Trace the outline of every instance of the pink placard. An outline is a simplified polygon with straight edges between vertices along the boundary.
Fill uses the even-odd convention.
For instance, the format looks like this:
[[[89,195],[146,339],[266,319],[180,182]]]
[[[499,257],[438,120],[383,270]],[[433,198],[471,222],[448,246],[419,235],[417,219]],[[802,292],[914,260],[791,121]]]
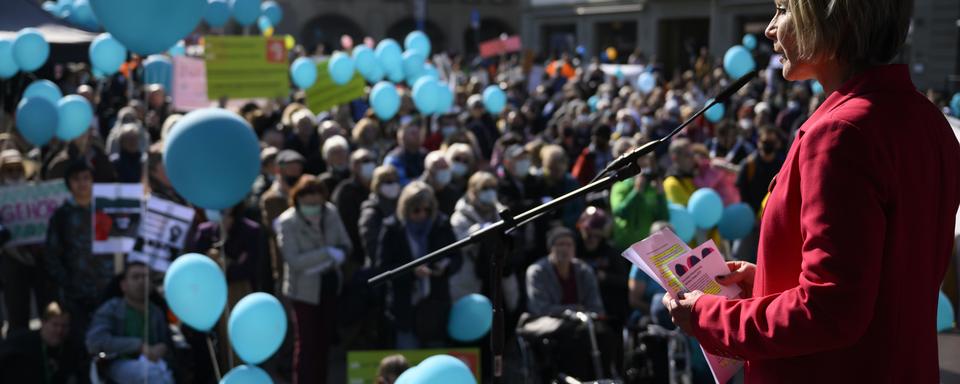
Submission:
[[[191,111],[196,109],[205,108],[210,106],[210,102],[207,96],[207,89],[205,63],[202,59],[183,56],[178,56],[173,58],[173,92],[172,96],[174,109],[178,111]]]

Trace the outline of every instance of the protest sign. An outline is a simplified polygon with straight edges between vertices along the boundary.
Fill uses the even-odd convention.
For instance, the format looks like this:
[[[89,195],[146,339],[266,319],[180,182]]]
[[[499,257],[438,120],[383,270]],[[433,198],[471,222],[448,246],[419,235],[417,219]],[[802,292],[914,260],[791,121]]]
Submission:
[[[41,244],[45,241],[48,223],[55,211],[70,195],[62,180],[35,183],[28,183],[0,188],[0,224],[11,231],[11,239],[6,245],[11,246]]]
[[[117,183],[93,184],[94,227],[93,252],[96,254],[126,252],[132,250],[138,235],[141,216],[141,201],[143,197],[143,185],[138,183],[125,184]]]
[[[154,270],[163,271],[167,270],[174,256],[178,255],[185,246],[186,237],[192,223],[195,212],[192,208],[180,205],[155,197],[150,197],[147,201],[138,238],[134,247],[127,259],[143,262],[151,266]]]
[[[197,109],[209,107],[210,102],[207,96],[207,89],[206,68],[204,60],[196,58],[184,56],[178,56],[173,58],[174,75],[172,88],[172,102],[174,110],[181,111],[191,111]]]
[[[326,111],[335,106],[347,103],[353,100],[363,97],[366,84],[364,78],[357,72],[350,81],[342,85],[335,84],[329,74],[327,67],[329,60],[324,60],[317,63],[317,79],[313,86],[306,90],[306,95],[307,107],[315,113]]]
[[[498,56],[504,54],[518,52],[522,49],[522,42],[519,36],[515,35],[502,39],[500,38],[488,40],[480,43],[479,50],[480,48],[480,55],[485,58]]]
[[[478,348],[462,348],[458,349],[429,349],[407,350],[387,350],[353,351],[347,351],[347,384],[375,384],[380,360],[387,356],[398,354],[402,354],[412,367],[429,357],[442,354],[450,355],[461,360],[470,368],[478,382],[482,382],[480,378],[480,352]]]
[[[290,86],[288,71],[287,53],[283,37],[270,38],[258,36],[206,36],[205,41],[205,58],[207,90],[207,97],[214,100],[226,97],[231,99],[246,98],[269,98],[284,97],[289,94]]]

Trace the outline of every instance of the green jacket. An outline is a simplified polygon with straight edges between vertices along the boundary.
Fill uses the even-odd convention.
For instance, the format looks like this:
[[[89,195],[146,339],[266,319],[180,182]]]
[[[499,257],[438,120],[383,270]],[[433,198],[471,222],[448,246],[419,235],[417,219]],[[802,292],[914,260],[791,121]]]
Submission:
[[[652,222],[669,219],[666,197],[648,184],[642,192],[635,189],[633,178],[616,183],[612,188],[610,198],[610,204],[614,218],[613,239],[616,248],[622,251],[634,243],[648,237]]]

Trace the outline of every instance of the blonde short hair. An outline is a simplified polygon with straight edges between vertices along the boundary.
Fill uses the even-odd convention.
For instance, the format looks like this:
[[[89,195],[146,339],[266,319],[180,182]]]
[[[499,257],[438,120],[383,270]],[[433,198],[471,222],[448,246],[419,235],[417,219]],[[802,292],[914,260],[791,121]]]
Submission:
[[[868,66],[886,64],[894,60],[905,42],[913,12],[914,0],[788,0],[788,9],[793,18],[800,58],[809,60],[822,55],[829,59],[837,59],[855,66]]]
[[[437,215],[438,203],[434,194],[434,190],[427,184],[421,181],[413,181],[406,185],[403,189],[398,199],[396,215],[402,223],[406,223],[408,215],[413,208],[418,205],[426,205],[429,211],[429,215],[431,220],[435,219]]]
[[[375,168],[372,179],[371,184],[371,191],[375,192],[379,190],[380,185],[384,183],[384,178],[391,176],[395,179],[399,178],[396,168],[391,165],[382,165]]]

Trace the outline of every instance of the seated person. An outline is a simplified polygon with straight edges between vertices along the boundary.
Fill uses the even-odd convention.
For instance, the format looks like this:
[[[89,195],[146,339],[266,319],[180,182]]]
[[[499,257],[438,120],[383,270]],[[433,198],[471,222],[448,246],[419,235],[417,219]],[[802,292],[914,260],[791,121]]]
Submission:
[[[58,303],[54,302],[47,306],[41,316],[41,326],[39,330],[22,331],[10,334],[4,342],[0,344],[0,383],[64,383],[73,382],[83,377],[85,369],[81,363],[84,359],[82,347],[68,343],[71,314],[62,309]]]
[[[409,368],[409,364],[404,356],[399,354],[394,354],[383,358],[380,362],[377,373],[375,384],[394,384],[400,375]]]
[[[93,354],[104,352],[112,361],[103,373],[112,381],[120,384],[129,383],[143,383],[147,374],[146,383],[173,383],[172,370],[167,366],[172,360],[172,342],[165,314],[161,308],[148,302],[146,291],[147,265],[137,262],[131,262],[127,266],[120,280],[121,297],[112,298],[99,307],[95,313],[86,337],[87,350]],[[149,314],[149,335],[144,335],[147,314]]]
[[[560,314],[567,309],[603,314],[604,309],[595,274],[590,266],[575,257],[576,245],[574,232],[564,227],[557,227],[550,230],[547,235],[547,246],[550,253],[527,268],[526,276],[528,301],[528,312],[535,317]]]

